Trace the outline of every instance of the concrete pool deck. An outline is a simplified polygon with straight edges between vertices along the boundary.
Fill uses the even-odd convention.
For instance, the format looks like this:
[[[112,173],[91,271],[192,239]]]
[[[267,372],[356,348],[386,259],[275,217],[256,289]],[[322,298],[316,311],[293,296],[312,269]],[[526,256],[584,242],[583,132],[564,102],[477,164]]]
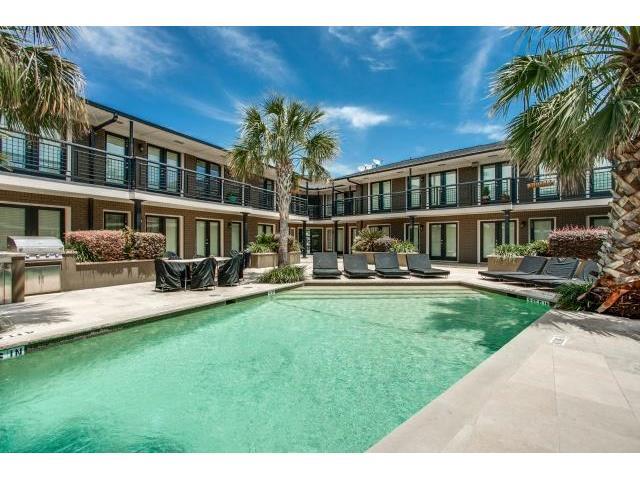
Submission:
[[[506,451],[640,451],[640,322],[592,314],[550,311],[445,392],[371,448],[371,452]],[[153,282],[26,297],[25,303],[0,306],[0,350],[23,345],[34,346],[66,338],[98,333],[134,322],[139,322],[196,308],[224,303],[298,285],[263,285],[250,282],[258,272],[249,270],[246,284],[235,287],[203,291],[153,292]],[[308,285],[442,285],[453,284],[486,289],[544,301],[553,301],[554,293],[481,279],[477,274],[478,266],[441,265],[452,271],[448,279],[352,280],[306,280]],[[303,263],[310,274],[309,258]]]

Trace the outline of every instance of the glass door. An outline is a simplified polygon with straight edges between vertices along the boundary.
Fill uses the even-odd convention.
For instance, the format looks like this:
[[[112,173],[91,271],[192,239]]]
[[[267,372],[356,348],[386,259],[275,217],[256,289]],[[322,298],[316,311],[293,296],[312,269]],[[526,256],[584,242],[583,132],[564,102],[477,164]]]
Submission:
[[[243,242],[242,235],[242,222],[231,222],[231,251],[239,252],[243,250],[242,246]]]
[[[407,203],[409,209],[421,208],[421,200],[422,176],[409,176],[408,181]]]
[[[371,211],[373,212],[391,210],[391,181],[383,181],[381,182],[377,182],[371,183]]]
[[[108,183],[121,184],[125,184],[125,174],[126,170],[125,165],[126,161],[125,157],[127,148],[127,142],[125,138],[107,134],[106,139],[106,149],[107,153],[106,160],[106,164],[105,181]]]
[[[435,223],[429,225],[429,254],[432,259],[457,260],[457,223]]]
[[[50,140],[42,138],[38,144],[38,171],[53,174],[64,174],[63,150],[61,141]],[[58,132],[55,131],[47,132],[48,137],[59,140],[60,136]]]
[[[512,168],[510,164],[505,162],[481,166],[481,203],[504,202],[509,202],[511,199],[511,186]]]
[[[171,252],[179,255],[180,246],[179,241],[179,219],[176,217],[165,217],[154,215],[148,215],[146,218],[146,231],[156,233],[160,233],[164,235],[166,240],[165,249],[166,252]]]
[[[481,261],[487,261],[488,255],[492,255],[494,253],[496,246],[501,245],[505,242],[505,229],[503,221],[488,221],[480,223],[481,227]],[[513,244],[517,243],[516,238],[516,221],[509,221],[509,243]]]
[[[160,185],[161,157],[161,152],[160,148],[152,146],[148,146],[147,160],[147,187],[150,189],[156,190],[160,189]]]
[[[429,179],[430,195],[429,194],[430,207],[448,206],[457,205],[457,188],[456,184],[457,180],[457,172],[453,169],[452,171],[433,173],[429,175]]]
[[[341,254],[344,253],[344,227],[339,227],[337,231],[337,239],[336,252]]]
[[[167,191],[177,193],[180,189],[180,161],[179,154],[175,152],[171,151],[166,151],[166,187]]]
[[[310,243],[310,253],[312,254],[316,252],[323,252],[322,243],[322,229],[316,228],[309,229]]]
[[[220,222],[212,220],[196,220],[196,255],[201,257],[220,256]]]
[[[405,224],[405,241],[409,241],[413,243],[417,250],[420,251],[420,224]]]

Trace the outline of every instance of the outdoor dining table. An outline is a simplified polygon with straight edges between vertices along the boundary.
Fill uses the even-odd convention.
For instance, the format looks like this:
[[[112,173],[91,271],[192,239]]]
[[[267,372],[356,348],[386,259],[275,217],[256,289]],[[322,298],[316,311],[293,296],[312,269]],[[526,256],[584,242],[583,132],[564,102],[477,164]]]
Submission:
[[[168,263],[172,263],[183,264],[189,269],[192,264],[199,263],[209,257],[198,257],[200,258],[182,259],[164,259],[163,261]],[[230,257],[213,257],[216,261],[217,265],[223,264],[230,260]],[[185,274],[184,286],[184,290],[187,291],[187,283],[188,275]]]

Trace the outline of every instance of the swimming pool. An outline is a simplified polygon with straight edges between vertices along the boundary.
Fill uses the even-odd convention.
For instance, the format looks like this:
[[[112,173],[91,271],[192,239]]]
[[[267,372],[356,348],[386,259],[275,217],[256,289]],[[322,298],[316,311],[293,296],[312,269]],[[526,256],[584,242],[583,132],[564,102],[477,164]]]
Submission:
[[[308,286],[220,307],[211,308],[31,352],[21,358],[0,362],[0,452],[145,452],[364,451],[479,364],[546,311],[548,307],[514,298],[455,286],[421,287],[314,287]]]

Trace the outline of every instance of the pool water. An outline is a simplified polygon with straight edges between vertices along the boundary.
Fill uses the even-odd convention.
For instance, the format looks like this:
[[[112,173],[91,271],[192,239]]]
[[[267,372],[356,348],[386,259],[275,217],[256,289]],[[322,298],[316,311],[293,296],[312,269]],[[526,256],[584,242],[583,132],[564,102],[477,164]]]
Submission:
[[[367,449],[492,354],[549,308],[515,298],[453,286],[429,287],[306,287],[204,310],[27,353],[26,357],[0,362],[0,452],[279,452],[283,451],[358,452]]]

